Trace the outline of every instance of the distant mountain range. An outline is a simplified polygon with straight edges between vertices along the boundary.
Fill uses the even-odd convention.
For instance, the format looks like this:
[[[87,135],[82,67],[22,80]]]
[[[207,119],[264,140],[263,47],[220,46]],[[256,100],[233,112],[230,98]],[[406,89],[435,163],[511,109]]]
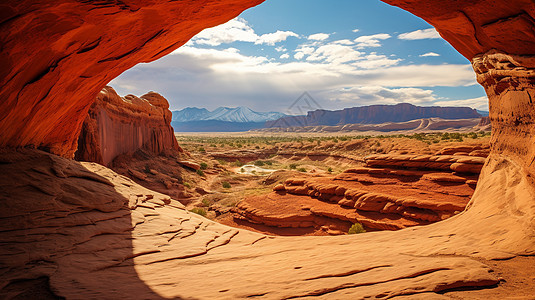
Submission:
[[[172,122],[172,126],[176,132],[232,132],[247,131],[253,129],[263,128],[266,121],[271,121],[279,119],[287,115],[279,112],[257,112],[245,107],[227,108],[229,107],[220,107],[212,111],[203,108],[189,107],[178,111],[173,111]]]
[[[246,107],[229,108],[225,107],[220,107],[212,111],[202,108],[190,107],[177,111],[173,111],[172,126],[176,132],[236,132],[267,128],[280,128],[322,126],[341,126],[349,124],[376,124],[405,122],[422,119],[440,118],[446,120],[455,120],[480,118],[489,112],[478,111],[468,107],[423,107],[405,103],[393,105],[376,105],[348,108],[333,111],[325,110],[308,111],[307,115],[297,116],[289,116],[279,112],[256,112]]]
[[[393,105],[376,105],[348,108],[334,111],[322,110],[309,111],[306,116],[287,116],[274,121],[266,121],[266,128],[281,128],[325,125],[326,126],[335,126],[349,124],[378,124],[390,122],[405,122],[418,119],[432,118],[451,119],[461,119],[480,118],[481,114],[474,109],[467,107],[423,107],[405,103]]]

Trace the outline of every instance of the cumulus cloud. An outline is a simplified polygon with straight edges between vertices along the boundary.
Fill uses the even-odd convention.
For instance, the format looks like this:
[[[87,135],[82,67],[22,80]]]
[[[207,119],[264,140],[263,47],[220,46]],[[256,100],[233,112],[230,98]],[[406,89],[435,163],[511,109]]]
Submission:
[[[360,31],[359,29],[353,29],[352,32],[356,33]]]
[[[361,52],[355,50],[351,47],[343,45],[335,44],[329,44],[318,47],[314,52],[306,59],[309,61],[324,61],[337,64],[353,61],[361,59]]]
[[[398,39],[407,40],[411,40],[432,39],[436,39],[441,38],[439,34],[435,29],[436,28],[428,28],[428,29],[412,31],[412,32],[403,33],[399,35],[398,34]]]
[[[212,109],[222,105],[244,105],[260,111],[277,110],[290,105],[304,91],[310,92],[327,109],[337,109],[352,105],[356,106],[398,100],[398,102],[425,103],[434,101],[429,93],[417,90],[428,90],[434,86],[476,85],[471,65],[397,65],[396,59],[378,54],[359,54],[350,49],[334,47],[344,45],[326,45],[326,48],[301,46],[302,51],[295,54],[325,56],[322,60],[306,60],[294,61],[281,57],[285,61],[274,61],[262,56],[253,56],[245,55],[233,48],[222,50],[191,47],[182,47],[159,60],[148,64],[140,64],[127,71],[110,83],[121,94],[133,93],[142,94],[150,90],[158,91],[168,99],[173,109],[189,106],[205,107]],[[365,92],[377,94],[376,98],[364,97]],[[365,64],[368,60],[381,67],[372,68],[372,63]],[[353,102],[336,103],[336,101],[350,101],[353,94]],[[351,91],[340,92],[346,87],[351,87]],[[327,53],[334,55],[337,58],[328,58]],[[358,59],[347,63],[341,63],[351,59]],[[362,62],[359,66],[353,65]]]
[[[432,90],[417,88],[389,88],[381,86],[359,86],[357,87],[346,87],[335,91],[331,97],[331,100],[346,102],[357,102],[362,105],[381,104],[386,104],[409,103],[417,105],[423,105],[432,103],[436,100],[436,96],[434,95]]]
[[[357,47],[361,48],[372,47],[380,47],[381,45],[380,40],[383,40],[391,38],[390,34],[382,33],[380,34],[371,35],[365,36],[360,36],[353,41],[357,43]]]
[[[285,47],[281,46],[277,47],[274,49],[278,52],[286,52],[287,50]]]
[[[421,55],[419,56],[421,57],[438,57],[441,55],[433,52],[429,52]]]
[[[290,57],[289,54],[285,53],[286,54],[283,54],[279,57],[282,59],[288,59]]]
[[[318,34],[313,34],[309,36],[308,37],[309,40],[314,40],[321,41],[325,40],[329,38],[330,34],[322,33],[316,33]]]
[[[334,44],[349,45],[353,45],[354,43],[350,40],[346,39],[342,39],[342,40],[333,41],[332,43]]]
[[[276,42],[277,43],[284,41],[289,37],[297,37],[299,36],[295,33],[290,31],[277,31],[274,33],[270,33],[261,35],[255,42],[255,44],[265,44],[273,46]]]
[[[238,42],[249,42],[257,44],[262,44],[273,45],[276,43],[284,41],[289,37],[299,37],[296,33],[289,31],[279,31],[272,33],[264,34],[260,36],[256,34],[253,28],[243,19],[238,17],[238,18],[233,19],[226,23],[215,27],[203,30],[192,39],[192,43],[201,45],[216,46],[229,43]]]

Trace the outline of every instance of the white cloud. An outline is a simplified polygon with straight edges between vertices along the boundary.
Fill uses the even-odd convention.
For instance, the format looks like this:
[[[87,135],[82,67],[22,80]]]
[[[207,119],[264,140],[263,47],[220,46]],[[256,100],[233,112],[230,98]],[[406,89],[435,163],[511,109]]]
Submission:
[[[350,40],[346,39],[342,39],[342,40],[333,41],[332,44],[351,45],[355,44]]]
[[[353,29],[352,32],[356,33],[360,31],[359,29]]]
[[[283,54],[279,57],[282,59],[288,59],[290,57],[289,54],[285,53],[286,54]]]
[[[343,45],[333,44],[328,44],[319,47],[306,59],[309,61],[325,61],[330,63],[339,64],[344,63],[361,59],[361,52],[355,50],[351,47]]]
[[[277,43],[284,41],[289,37],[297,37],[299,36],[295,33],[290,31],[277,31],[274,33],[270,33],[261,35],[255,42],[255,44],[265,44],[273,46],[276,42]]]
[[[436,100],[436,96],[434,95],[432,90],[417,88],[388,88],[381,86],[358,86],[356,87],[345,87],[334,92],[330,99],[330,100],[335,101],[358,103],[361,105],[382,104],[386,104],[409,103],[417,105],[423,105],[432,103]]]
[[[489,110],[488,103],[488,98],[485,96],[481,97],[469,99],[459,100],[448,100],[438,101],[434,102],[435,105],[442,106],[459,106],[475,108],[476,109],[488,111]]]
[[[289,37],[299,37],[296,33],[289,31],[278,31],[261,35],[256,34],[253,28],[243,19],[238,17],[218,26],[204,30],[198,34],[192,39],[192,43],[213,46],[218,46],[222,44],[237,42],[249,42],[257,44],[265,44],[273,46],[276,43],[284,41]]]
[[[429,52],[421,55],[419,56],[421,57],[438,57],[441,55],[433,52]]]
[[[230,43],[238,41],[249,42],[254,42],[258,39],[258,35],[254,31],[247,23],[244,19],[239,18],[235,18],[226,23],[212,28],[206,29],[201,32],[194,37],[193,40],[196,44],[203,44],[213,46],[217,46],[226,43]]]
[[[388,67],[396,65],[402,60],[400,59],[391,59],[384,55],[378,55],[374,52],[373,52],[368,55],[364,59],[354,63],[352,65],[356,66],[363,69],[371,69]]]
[[[389,34],[383,33],[382,34],[378,34],[365,36],[360,36],[353,41],[357,43],[357,47],[361,48],[372,47],[380,47],[381,45],[380,40],[390,39],[388,38],[392,37]]]
[[[300,60],[304,58],[305,54],[302,52],[297,52],[294,56],[295,59]]]
[[[313,34],[309,36],[308,37],[309,40],[313,40],[322,41],[328,39],[330,35],[325,33],[316,33],[318,34]]]
[[[274,49],[278,52],[286,52],[287,50],[285,47],[281,46],[277,47]]]
[[[436,39],[441,38],[439,34],[435,29],[436,28],[429,28],[427,29],[414,31],[405,33],[398,35],[398,39],[409,40],[433,39]]]

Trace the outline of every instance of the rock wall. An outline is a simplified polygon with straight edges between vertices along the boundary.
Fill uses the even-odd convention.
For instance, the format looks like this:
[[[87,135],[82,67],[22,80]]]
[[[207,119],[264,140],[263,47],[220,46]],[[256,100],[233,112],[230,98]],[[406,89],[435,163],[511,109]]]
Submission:
[[[112,87],[106,87],[99,94],[91,107],[82,127],[78,142],[78,149],[75,155],[76,160],[95,162],[105,165],[110,165],[114,158],[121,154],[132,152],[142,148],[156,153],[160,153],[166,150],[180,150],[174,134],[173,129],[170,125],[172,113],[169,109],[169,105],[166,99],[157,93],[151,92],[140,97],[129,95],[121,98]]]
[[[263,2],[262,0],[192,0],[180,1],[158,0],[85,1],[73,0],[25,0],[21,1],[1,1],[0,6],[0,95],[0,147],[35,147],[52,153],[71,158],[76,150],[78,135],[88,111],[95,98],[105,85],[124,71],[141,62],[149,62],[168,54],[185,43],[202,29],[223,23],[235,17],[245,9]]]
[[[348,108],[334,111],[322,110],[309,111],[306,116],[288,116],[272,121],[267,121],[265,127],[269,128],[276,127],[312,126],[325,125],[330,126],[350,124],[378,124],[390,122],[405,122],[417,119],[428,118],[457,119],[463,119],[478,118],[482,116],[474,109],[467,107],[423,107],[405,103],[393,105],[376,105]]]

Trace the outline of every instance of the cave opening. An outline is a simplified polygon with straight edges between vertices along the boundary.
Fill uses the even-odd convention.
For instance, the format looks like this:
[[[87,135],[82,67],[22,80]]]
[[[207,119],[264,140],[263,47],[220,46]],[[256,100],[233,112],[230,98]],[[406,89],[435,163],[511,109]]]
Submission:
[[[307,297],[343,298],[404,297],[454,297],[499,298],[512,295],[529,298],[534,289],[528,284],[535,252],[534,225],[535,208],[534,169],[533,82],[534,54],[532,25],[535,14],[532,0],[505,2],[489,0],[459,2],[455,1],[387,0],[427,20],[461,53],[472,62],[479,83],[484,86],[490,101],[490,118],[493,128],[490,151],[471,201],[464,212],[441,222],[392,232],[388,231],[337,237],[274,237],[220,225],[187,211],[180,203],[163,194],[152,191],[98,164],[77,162],[70,159],[77,147],[77,136],[90,105],[105,84],[136,63],[154,60],[186,42],[196,32],[234,18],[239,12],[260,2],[244,0],[212,1],[153,1],[145,3],[141,1],[63,1],[52,3],[20,1],[2,4],[0,37],[3,68],[0,72],[0,128],[1,252],[0,297],[32,297],[42,291],[44,296],[72,298],[131,298],[156,299],[198,298],[205,299],[261,297],[271,299]],[[147,107],[141,98],[165,115],[165,105],[157,95],[149,93],[147,97],[129,98],[135,106]],[[155,148],[160,146],[157,133],[149,135]],[[462,288],[479,287],[468,292]],[[359,174],[358,169],[345,175]]]
[[[203,31],[177,50],[151,63],[137,65],[115,78],[99,96],[83,126],[78,145],[77,160],[99,162],[145,186],[168,195],[186,205],[187,209],[224,224],[276,235],[326,235],[347,234],[354,224],[363,224],[366,231],[395,230],[444,220],[463,211],[475,189],[480,171],[489,152],[490,126],[486,120],[487,99],[481,86],[477,83],[467,60],[442,39],[431,25],[409,13],[376,0],[363,6],[342,0],[329,8],[331,16],[305,29],[298,23],[324,16],[326,5],[321,1],[295,2],[287,11],[303,8],[297,16],[281,14],[277,23],[269,23],[272,14],[287,5],[281,1],[272,1],[253,8],[224,24]],[[133,111],[145,111],[149,118],[121,117],[123,103]],[[155,90],[167,98],[153,92],[140,97],[129,95],[122,102],[115,90],[121,94]],[[181,146],[176,146],[172,133],[164,122],[171,123]],[[388,22],[368,16],[382,13]],[[149,152],[164,154],[160,158]]]

